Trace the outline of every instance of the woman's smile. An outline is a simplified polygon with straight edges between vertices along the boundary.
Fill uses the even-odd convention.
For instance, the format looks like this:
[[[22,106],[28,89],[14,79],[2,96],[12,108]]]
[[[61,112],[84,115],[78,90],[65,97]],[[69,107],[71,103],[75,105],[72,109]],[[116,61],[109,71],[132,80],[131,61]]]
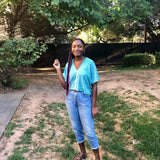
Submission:
[[[72,44],[72,49],[71,47],[73,55],[76,56],[83,56],[84,51],[85,49],[83,45],[80,40],[75,40]]]

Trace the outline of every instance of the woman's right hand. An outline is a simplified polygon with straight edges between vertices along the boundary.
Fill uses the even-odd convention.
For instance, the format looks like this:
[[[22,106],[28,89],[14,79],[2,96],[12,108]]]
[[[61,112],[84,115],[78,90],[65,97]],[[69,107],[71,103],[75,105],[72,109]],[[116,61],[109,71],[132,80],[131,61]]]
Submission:
[[[53,65],[53,66],[57,71],[58,77],[61,84],[64,89],[66,88],[66,84],[64,78],[62,74],[61,70],[60,66],[61,68],[60,63],[58,59],[55,59]]]
[[[59,69],[60,69],[60,63],[58,59],[55,59],[54,64],[53,62],[53,66],[56,70]]]

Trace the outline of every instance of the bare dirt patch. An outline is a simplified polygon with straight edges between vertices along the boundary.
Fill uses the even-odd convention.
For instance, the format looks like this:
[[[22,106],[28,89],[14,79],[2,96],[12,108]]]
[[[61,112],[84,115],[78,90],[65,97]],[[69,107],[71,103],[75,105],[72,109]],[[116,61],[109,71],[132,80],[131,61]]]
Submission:
[[[16,113],[13,118],[14,121],[21,121],[23,128],[17,128],[14,132],[16,133],[9,138],[6,138],[4,135],[0,140],[0,159],[7,160],[7,157],[12,154],[15,147],[15,142],[17,142],[22,135],[24,131],[35,123],[36,121],[34,117],[40,113],[40,109],[43,104],[49,104],[53,102],[57,102],[64,103],[65,101],[65,92],[61,86],[58,80],[57,76],[55,72],[48,72],[44,73],[26,74],[20,76],[29,79],[29,86],[22,90],[25,92],[25,96],[22,101]],[[115,71],[110,72],[105,68],[102,70],[99,69],[100,80],[98,84],[98,93],[105,91],[114,92],[116,91],[120,95],[122,95],[132,103],[136,103],[142,106],[138,111],[143,112],[147,110],[151,108],[145,108],[146,105],[157,108],[160,103],[156,101],[155,103],[145,98],[145,95],[141,94],[144,92],[151,95],[156,97],[156,98],[160,99],[160,70],[149,70]],[[119,124],[121,120],[117,120],[118,124],[115,125],[116,131],[121,129]],[[57,155],[53,155],[47,158],[48,153],[45,157],[47,159],[56,159]],[[88,160],[93,159],[93,155],[91,151],[89,153]],[[55,135],[61,133],[57,127]],[[20,92],[20,90],[13,90],[12,92]],[[37,138],[36,136],[32,138]],[[138,99],[141,97],[141,100]],[[38,155],[35,156],[39,157]]]

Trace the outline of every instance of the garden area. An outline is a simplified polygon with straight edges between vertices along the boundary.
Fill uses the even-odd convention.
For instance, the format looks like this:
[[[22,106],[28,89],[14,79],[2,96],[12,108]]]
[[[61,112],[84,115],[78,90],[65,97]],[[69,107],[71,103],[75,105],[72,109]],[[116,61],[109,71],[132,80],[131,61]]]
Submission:
[[[113,0],[94,0],[90,1],[74,0],[37,0],[2,0],[0,6],[0,94],[11,94],[24,93],[24,96],[15,113],[0,139],[0,160],[71,160],[80,152],[74,135],[71,126],[68,113],[65,104],[65,91],[62,87],[58,79],[56,71],[52,66],[54,59],[60,59],[62,66],[62,72],[67,61],[67,57],[71,40],[76,37],[83,39],[86,44],[85,55],[94,60],[97,66],[100,79],[98,82],[98,93],[97,102],[99,113],[95,120],[95,128],[98,138],[100,146],[100,155],[102,160],[160,160],[160,71],[160,21],[159,17],[160,13],[160,4],[158,0],[125,0],[121,1]],[[87,160],[94,160],[94,155],[86,139]]]

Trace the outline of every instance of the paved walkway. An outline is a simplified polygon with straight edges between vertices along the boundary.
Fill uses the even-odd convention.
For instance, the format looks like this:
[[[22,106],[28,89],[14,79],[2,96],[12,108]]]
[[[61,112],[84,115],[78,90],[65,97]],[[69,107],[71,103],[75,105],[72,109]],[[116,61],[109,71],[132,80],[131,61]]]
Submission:
[[[0,139],[2,135],[5,130],[5,129],[9,123],[18,107],[25,94],[23,93],[12,93],[8,94],[0,94]]]

